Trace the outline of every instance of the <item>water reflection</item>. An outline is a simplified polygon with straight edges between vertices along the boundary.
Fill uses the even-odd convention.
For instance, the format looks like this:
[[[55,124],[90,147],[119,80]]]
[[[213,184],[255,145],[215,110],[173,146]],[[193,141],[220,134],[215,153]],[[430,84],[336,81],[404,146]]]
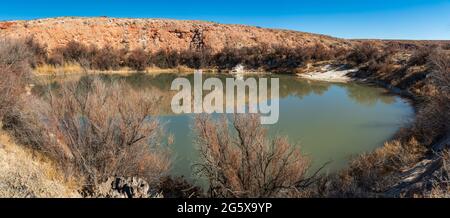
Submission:
[[[326,170],[335,170],[345,166],[350,156],[372,150],[388,139],[403,125],[407,122],[413,113],[411,107],[404,101],[398,97],[388,94],[383,89],[352,83],[348,84],[311,81],[291,76],[278,76],[280,86],[280,116],[277,124],[269,126],[270,135],[281,134],[287,135],[292,142],[300,142],[303,152],[312,158],[312,168],[317,168],[326,162],[333,161]],[[134,88],[161,96],[160,109],[161,120],[166,123],[167,131],[173,134],[175,141],[173,148],[175,157],[173,173],[190,178],[192,171],[191,166],[197,159],[196,149],[192,142],[193,133],[191,131],[192,115],[187,114],[181,115],[174,115],[169,107],[172,97],[176,92],[170,90],[171,83],[176,78],[182,76],[193,82],[193,75],[167,74],[133,74],[128,76],[116,75],[100,75],[106,81],[124,80]],[[52,86],[58,88],[58,83],[77,80],[83,77],[76,78],[53,78]],[[224,83],[227,75],[214,75],[204,74],[203,79],[214,76],[220,78]],[[44,86],[36,86],[37,91]]]
[[[300,99],[304,97],[312,94],[320,96],[327,92],[331,86],[335,86],[342,87],[347,91],[348,97],[355,101],[356,103],[368,106],[373,106],[378,102],[382,102],[386,104],[391,104],[395,102],[395,96],[388,94],[382,89],[353,83],[349,84],[339,83],[333,83],[307,80],[292,76],[277,76],[280,80],[280,98],[284,98],[290,96],[294,96]],[[176,92],[170,90],[171,83],[175,78],[182,77],[187,78],[193,85],[193,74],[182,75],[174,73],[154,74],[135,73],[130,75],[118,75],[100,74],[99,76],[106,81],[123,80],[132,85],[133,88],[156,93],[161,95],[163,99],[165,99],[169,104],[163,104],[163,106],[170,106],[170,99]],[[73,80],[82,79],[86,76],[79,76],[73,76],[53,78],[51,81],[52,86],[57,87],[60,82],[67,81],[67,77]],[[224,74],[203,74],[204,79],[212,77],[216,77],[220,79],[225,83],[225,79],[231,76]],[[164,111],[170,112],[170,110],[165,109]],[[270,90],[270,82],[269,84],[269,92]],[[39,85],[35,88],[39,89]],[[204,92],[205,96],[208,92]]]

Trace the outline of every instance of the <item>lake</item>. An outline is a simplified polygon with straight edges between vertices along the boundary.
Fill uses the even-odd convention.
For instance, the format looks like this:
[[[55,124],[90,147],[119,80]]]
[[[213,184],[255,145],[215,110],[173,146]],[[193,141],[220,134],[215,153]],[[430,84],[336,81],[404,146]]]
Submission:
[[[329,162],[323,172],[332,172],[345,167],[351,157],[366,152],[372,151],[388,140],[402,127],[409,123],[414,114],[413,110],[407,101],[397,96],[390,94],[387,90],[356,83],[336,83],[311,81],[287,75],[265,75],[265,77],[279,77],[279,102],[280,106],[279,121],[272,125],[267,125],[270,135],[280,134],[288,136],[290,141],[300,144],[302,152],[312,160],[312,169],[317,169],[324,164]],[[192,174],[192,165],[198,161],[198,156],[196,147],[193,143],[194,134],[192,130],[193,114],[174,115],[170,109],[170,102],[174,92],[169,90],[173,80],[178,77],[185,77],[192,81],[193,74],[171,74],[165,73],[152,75],[148,74],[112,75],[101,75],[107,79],[123,79],[137,89],[142,89],[163,96],[161,101],[159,118],[165,125],[166,132],[173,134],[174,138],[174,143],[170,145],[173,151],[174,157],[172,172],[175,175],[183,176],[195,182],[199,182]],[[203,77],[218,77],[222,80],[233,75],[207,75]]]

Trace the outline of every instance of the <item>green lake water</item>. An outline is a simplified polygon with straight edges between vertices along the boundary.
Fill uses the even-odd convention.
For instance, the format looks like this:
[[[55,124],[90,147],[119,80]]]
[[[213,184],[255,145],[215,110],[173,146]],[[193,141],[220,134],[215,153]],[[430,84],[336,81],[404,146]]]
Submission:
[[[402,126],[406,126],[413,116],[413,109],[405,100],[397,96],[389,94],[386,90],[355,83],[334,83],[310,81],[291,76],[278,76],[280,88],[280,108],[279,121],[275,124],[267,126],[271,135],[279,134],[287,135],[290,141],[295,142],[301,145],[301,150],[312,160],[312,169],[316,169],[325,163],[330,162],[323,172],[332,172],[345,166],[351,157],[365,152],[369,152],[380,146],[394,135]],[[192,165],[198,161],[198,157],[196,147],[193,143],[194,134],[192,130],[193,114],[186,114],[176,115],[170,112],[170,99],[176,92],[170,92],[171,82],[177,77],[185,77],[192,81],[194,75],[164,74],[155,75],[141,74],[134,74],[129,76],[105,76],[109,78],[119,78],[124,79],[134,87],[162,95],[160,120],[164,123],[166,132],[173,134],[174,142],[171,146],[174,156],[172,173],[194,180]],[[231,75],[223,75],[218,78],[231,77]],[[203,77],[217,76],[216,74]]]

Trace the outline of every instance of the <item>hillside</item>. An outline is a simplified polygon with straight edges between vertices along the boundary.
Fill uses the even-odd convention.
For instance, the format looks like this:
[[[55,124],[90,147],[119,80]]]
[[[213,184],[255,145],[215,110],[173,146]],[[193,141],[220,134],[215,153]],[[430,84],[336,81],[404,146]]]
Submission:
[[[29,198],[30,197],[80,197],[76,190],[67,183],[62,180],[63,176],[55,167],[51,162],[42,156],[21,145],[16,144],[10,136],[2,130],[0,130],[0,198],[9,197]]]
[[[167,51],[193,49],[205,47],[211,48],[214,53],[225,48],[234,48],[247,47],[266,44],[271,45],[282,45],[288,47],[322,45],[326,47],[345,47],[350,43],[344,40],[322,35],[286,30],[279,30],[239,25],[227,25],[210,22],[157,19],[134,19],[101,17],[93,18],[83,18],[62,17],[24,21],[16,21],[0,22],[0,37],[19,38],[33,36],[39,42],[48,46],[49,50],[66,45],[69,41],[74,40],[89,45],[95,45],[99,47],[109,45],[115,48],[126,48],[130,49],[141,48],[151,51],[165,50]]]

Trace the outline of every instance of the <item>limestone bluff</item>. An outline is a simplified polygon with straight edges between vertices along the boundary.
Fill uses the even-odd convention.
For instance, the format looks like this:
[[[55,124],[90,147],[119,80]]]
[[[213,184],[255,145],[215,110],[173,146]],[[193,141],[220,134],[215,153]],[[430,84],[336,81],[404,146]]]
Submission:
[[[329,48],[349,47],[351,42],[345,40],[323,35],[287,30],[271,29],[241,25],[221,24],[210,22],[161,19],[141,19],[97,17],[93,18],[71,17],[54,18],[0,22],[0,38],[21,38],[33,36],[38,42],[47,46],[49,51],[55,48],[66,45],[69,41],[74,40],[87,45],[94,45],[100,47],[108,45],[118,49],[126,48],[131,49],[142,48],[150,52],[159,50],[172,51],[179,51],[189,49],[210,48],[214,53],[226,48],[237,48],[266,45],[270,46],[305,47],[319,45]]]

